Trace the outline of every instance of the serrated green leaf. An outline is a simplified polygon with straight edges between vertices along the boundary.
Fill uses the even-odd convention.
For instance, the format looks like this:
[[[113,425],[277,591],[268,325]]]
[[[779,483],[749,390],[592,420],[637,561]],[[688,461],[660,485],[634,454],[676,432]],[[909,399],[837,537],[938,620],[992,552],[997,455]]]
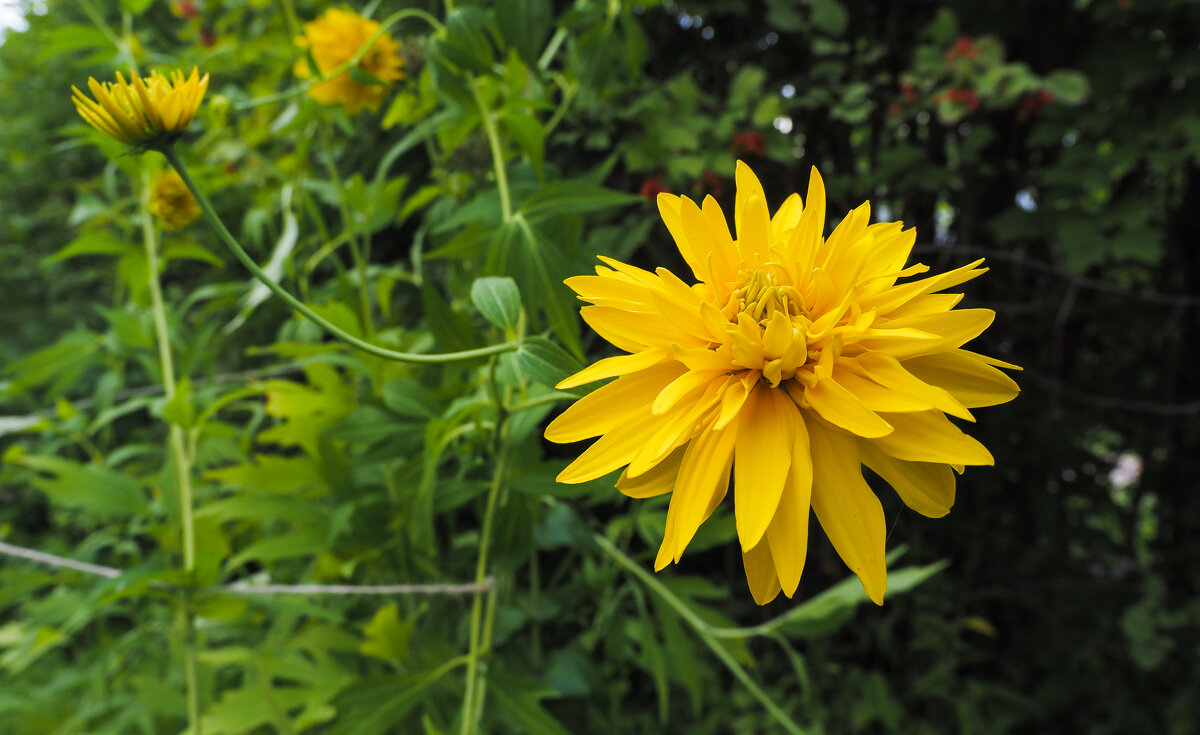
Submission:
[[[556,695],[554,691],[546,688],[535,681],[510,677],[496,672],[489,675],[489,693],[494,699],[499,709],[512,718],[517,724],[520,731],[529,735],[570,735],[567,730],[541,706],[541,700]]]
[[[365,639],[359,646],[359,650],[362,654],[389,661],[403,662],[408,656],[409,643],[417,618],[413,617],[401,622],[397,605],[393,602],[380,608],[369,623],[364,627]]]
[[[148,506],[146,496],[139,482],[124,474],[101,467],[80,464],[56,457],[25,454],[11,460],[16,464],[44,473],[34,478],[33,482],[55,502],[67,507],[78,508],[104,513],[121,514],[145,514]]]

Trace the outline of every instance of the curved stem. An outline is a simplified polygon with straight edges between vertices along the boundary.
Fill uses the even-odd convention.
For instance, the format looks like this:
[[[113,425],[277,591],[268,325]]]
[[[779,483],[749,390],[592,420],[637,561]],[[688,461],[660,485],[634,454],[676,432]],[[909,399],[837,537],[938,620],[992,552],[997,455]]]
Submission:
[[[503,221],[507,222],[512,219],[512,210],[503,152],[495,122],[479,90],[476,79],[472,77],[468,81],[474,99],[479,109],[482,121],[492,154],[495,174],[499,191]]]
[[[167,401],[174,400],[176,393],[176,382],[164,301],[161,290],[156,232],[150,208],[151,184],[148,169],[143,166],[139,207],[153,316],[164,390]],[[175,471],[180,515],[184,571],[190,576],[195,570],[195,531],[192,488],[190,482],[190,459],[187,452],[182,427],[172,421],[169,426],[169,447]],[[185,673],[190,731],[193,735],[201,735],[201,708],[198,675],[198,660],[195,641],[194,619],[190,589],[184,589],[179,625],[185,649]]]
[[[509,352],[519,348],[519,343],[511,342],[458,352],[435,354],[423,354],[400,352],[384,348],[353,336],[318,314],[281,286],[260,268],[250,255],[245,251],[221,221],[207,198],[196,186],[174,148],[169,145],[161,150],[195,198],[209,223],[238,260],[273,293],[297,311],[320,326],[331,335],[344,342],[369,354],[388,359],[405,362],[425,364],[438,364],[468,360]]]

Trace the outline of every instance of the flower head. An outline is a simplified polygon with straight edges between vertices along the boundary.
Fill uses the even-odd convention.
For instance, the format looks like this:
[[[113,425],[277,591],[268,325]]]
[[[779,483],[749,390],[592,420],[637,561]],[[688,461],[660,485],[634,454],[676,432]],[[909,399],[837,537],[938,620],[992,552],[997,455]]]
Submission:
[[[652,273],[605,257],[593,276],[573,277],[566,282],[586,303],[580,314],[597,333],[626,354],[601,360],[559,384],[562,389],[617,376],[567,409],[545,431],[551,442],[571,442],[600,437],[559,475],[559,482],[581,483],[625,467],[616,486],[629,497],[642,498],[671,493],[665,532],[655,569],[679,560],[699,527],[726,497],[732,474],[736,526],[750,589],[759,605],[796,590],[805,564],[810,506],[839,555],[858,576],[871,599],[881,604],[886,589],[885,524],[882,506],[861,473],[864,464],[891,485],[910,508],[931,518],[947,514],[954,500],[955,474],[968,465],[992,465],[990,453],[945,416],[973,421],[969,408],[998,404],[1013,399],[1019,388],[996,367],[1016,367],[960,348],[991,324],[995,313],[986,309],[953,309],[963,295],[942,293],[983,273],[980,260],[938,276],[902,281],[927,271],[927,265],[906,265],[916,234],[897,222],[869,224],[869,202],[851,211],[826,239],[824,187],[813,168],[806,204],[794,193],[770,216],[762,185],[741,161],[736,168],[735,240],[718,205],[710,196],[700,206],[686,197],[659,195],[660,213],[697,282],[690,285],[662,267]]]
[[[357,68],[371,75],[383,84],[364,84],[356,81],[348,71],[313,86],[307,91],[310,96],[323,104],[344,104],[349,115],[356,115],[365,108],[377,109],[387,89],[395,82],[404,78],[404,59],[400,53],[400,44],[387,32],[381,34],[358,62]],[[351,61],[380,28],[380,23],[366,18],[352,11],[330,8],[318,19],[305,24],[305,34],[297,39],[298,44],[309,49],[321,77]],[[298,78],[307,79],[314,74],[308,59],[300,59],[293,70]]]
[[[172,169],[165,171],[156,178],[152,186],[150,211],[160,218],[164,229],[168,231],[179,231],[195,220],[201,214],[198,204],[178,173]]]
[[[177,139],[191,123],[208,87],[209,75],[200,76],[195,67],[189,76],[176,69],[169,77],[153,72],[144,79],[132,70],[128,83],[118,71],[116,83],[101,83],[89,77],[88,86],[94,99],[88,97],[74,86],[72,99],[79,113],[89,124],[118,141],[132,146],[151,148],[167,144]]]

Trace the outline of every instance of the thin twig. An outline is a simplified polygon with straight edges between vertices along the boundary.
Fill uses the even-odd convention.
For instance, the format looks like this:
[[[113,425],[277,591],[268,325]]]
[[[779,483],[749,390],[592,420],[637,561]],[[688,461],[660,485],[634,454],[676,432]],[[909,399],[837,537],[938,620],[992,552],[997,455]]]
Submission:
[[[65,568],[111,579],[119,577],[123,573],[119,569],[81,562],[35,550],[0,542],[0,554],[12,556],[25,559],[50,566]]]
[[[495,579],[488,575],[477,584],[455,583],[403,584],[383,585],[328,585],[306,584],[288,585],[239,582],[234,584],[201,588],[202,590],[254,595],[353,595],[366,596],[389,595],[461,595],[486,593],[494,587]],[[0,542],[0,554],[24,559],[45,565],[77,571],[114,580],[125,573],[120,569],[87,563],[27,548]]]

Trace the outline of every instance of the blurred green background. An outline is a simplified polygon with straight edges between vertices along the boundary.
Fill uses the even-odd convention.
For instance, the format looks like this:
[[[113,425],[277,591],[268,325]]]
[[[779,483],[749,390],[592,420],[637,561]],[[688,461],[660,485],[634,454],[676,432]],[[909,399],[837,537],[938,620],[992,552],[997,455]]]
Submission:
[[[116,582],[0,558],[0,733],[169,733],[186,728],[178,595],[156,584],[178,566],[178,518],[164,420],[193,430],[202,584],[255,580],[367,584],[472,580],[484,500],[498,451],[487,429],[504,424],[507,461],[494,539],[495,610],[482,732],[741,733],[787,731],[715,651],[733,660],[806,733],[1194,733],[1200,720],[1200,317],[1200,3],[1188,0],[628,2],[534,0],[420,5],[449,26],[443,37],[411,18],[391,30],[404,45],[407,76],[376,111],[352,118],[292,94],[299,28],[334,4],[310,0],[8,0],[0,17],[0,299],[0,541],[132,571]],[[813,164],[825,175],[831,218],[870,198],[875,217],[917,227],[917,257],[938,272],[986,256],[992,271],[967,287],[967,302],[999,313],[973,349],[1025,366],[1017,401],[981,412],[971,432],[993,451],[997,465],[964,474],[953,513],[938,521],[915,516],[884,487],[890,550],[907,547],[884,607],[869,606],[822,534],[815,533],[799,595],[757,609],[745,588],[730,511],[710,521],[681,564],[656,575],[680,608],[619,566],[592,538],[606,535],[648,569],[661,534],[665,502],[623,499],[608,479],[566,488],[552,479],[576,449],[543,444],[539,430],[555,409],[554,380],[584,360],[607,354],[581,325],[562,278],[591,270],[596,253],[682,272],[651,198],[659,191],[717,198],[730,212],[737,157],[758,173],[774,206],[805,186]],[[456,732],[463,674],[438,668],[466,651],[470,598],[248,598],[212,592],[195,599],[205,734]],[[340,326],[396,348],[442,352],[503,341],[505,332],[472,304],[471,283],[481,275],[512,276],[541,351],[510,360],[425,368],[367,359],[332,343],[259,291],[201,222],[164,238],[164,286],[178,371],[190,379],[185,405],[164,406],[146,292],[136,188],[140,165],[161,165],[157,153],[138,159],[84,126],[69,103],[69,86],[131,68],[200,67],[213,75],[207,100],[181,150],[226,221],[257,258]],[[500,221],[493,159],[473,88],[499,126],[501,163],[527,228]],[[350,5],[378,19],[413,4],[384,0]],[[361,271],[343,245],[351,238],[371,248]]]

